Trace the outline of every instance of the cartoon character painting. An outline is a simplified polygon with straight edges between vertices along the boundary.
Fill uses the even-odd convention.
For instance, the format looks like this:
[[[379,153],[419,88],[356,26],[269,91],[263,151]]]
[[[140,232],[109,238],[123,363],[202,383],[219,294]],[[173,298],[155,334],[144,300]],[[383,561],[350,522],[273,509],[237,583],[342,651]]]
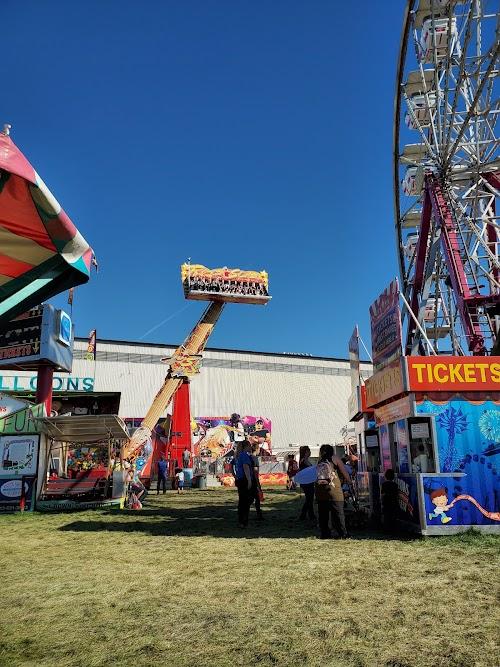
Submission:
[[[464,494],[456,495],[453,500],[449,503],[447,488],[440,487],[429,493],[430,502],[434,505],[434,510],[428,513],[428,521],[439,518],[442,524],[447,524],[454,518],[445,514],[450,511],[457,503],[465,501],[472,504],[485,519],[494,522],[500,522],[500,512],[496,511],[490,511],[484,508],[474,497],[469,494]],[[463,522],[457,521],[458,525]]]
[[[439,518],[443,524],[449,523],[452,519],[446,515],[446,511],[448,511],[451,507],[448,503],[448,499],[446,489],[440,488],[433,491],[430,495],[430,499],[435,507],[433,512],[429,513],[429,520],[435,518]]]

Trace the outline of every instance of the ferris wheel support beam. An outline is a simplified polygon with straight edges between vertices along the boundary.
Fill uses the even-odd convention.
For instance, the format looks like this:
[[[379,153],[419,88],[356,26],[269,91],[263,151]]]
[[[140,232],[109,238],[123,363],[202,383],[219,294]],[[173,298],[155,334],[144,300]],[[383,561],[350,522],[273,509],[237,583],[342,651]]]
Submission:
[[[468,341],[469,349],[474,355],[486,355],[485,343],[478,320],[478,307],[485,298],[471,294],[464,265],[458,236],[452,214],[437,178],[431,174],[425,176],[426,186],[426,191],[429,195],[431,202],[433,214],[441,230],[441,238],[444,256],[465,334]]]
[[[497,225],[488,222],[486,229],[487,232],[488,246],[493,255],[497,257],[497,248],[498,238]],[[500,191],[500,175],[495,172],[487,172],[483,174],[485,179],[496,192]],[[498,284],[500,277],[500,273],[497,266],[493,266],[492,269],[493,277]],[[496,215],[495,199],[494,198],[491,204],[493,216]]]
[[[428,242],[431,223],[431,218],[432,208],[430,196],[426,188],[424,195],[419,237],[415,255],[415,268],[414,277],[411,294],[410,309],[411,313],[418,313],[419,296],[423,286]],[[412,347],[412,332],[409,325],[407,336],[407,342],[406,346],[408,352]]]

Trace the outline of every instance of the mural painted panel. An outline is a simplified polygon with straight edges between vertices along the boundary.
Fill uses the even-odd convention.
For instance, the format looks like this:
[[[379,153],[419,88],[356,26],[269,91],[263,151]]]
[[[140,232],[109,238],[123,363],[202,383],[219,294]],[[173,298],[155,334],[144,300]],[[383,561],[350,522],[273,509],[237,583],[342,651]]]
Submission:
[[[247,439],[253,444],[259,444],[261,456],[270,455],[272,451],[271,430],[271,420],[264,417],[242,416],[234,412],[231,416],[209,417],[199,417],[194,420],[193,429],[194,456],[201,456],[211,458],[217,458],[225,456],[235,448],[238,442]]]
[[[500,480],[499,473],[500,457],[500,404],[494,401],[470,402],[457,398],[441,403],[427,400],[417,405],[418,414],[435,414],[437,444],[441,472],[448,475],[427,476],[423,478],[427,525],[479,525],[498,524],[500,520]]]

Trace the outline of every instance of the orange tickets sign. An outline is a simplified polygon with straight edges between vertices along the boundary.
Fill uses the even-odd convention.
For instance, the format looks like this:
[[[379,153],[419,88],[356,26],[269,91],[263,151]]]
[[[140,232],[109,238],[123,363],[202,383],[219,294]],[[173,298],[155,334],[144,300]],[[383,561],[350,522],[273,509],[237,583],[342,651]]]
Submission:
[[[500,357],[477,357],[438,356],[434,357],[407,357],[409,384],[411,391],[444,391],[448,392],[459,391],[495,391],[500,392]]]

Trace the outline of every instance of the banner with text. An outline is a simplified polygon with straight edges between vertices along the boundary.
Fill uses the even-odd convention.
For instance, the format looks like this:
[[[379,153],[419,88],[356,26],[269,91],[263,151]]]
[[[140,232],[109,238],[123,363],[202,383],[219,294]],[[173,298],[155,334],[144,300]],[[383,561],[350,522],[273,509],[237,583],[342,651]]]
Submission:
[[[387,364],[402,355],[402,339],[401,316],[399,305],[399,286],[397,278],[392,281],[388,287],[375,301],[370,308],[372,351],[374,371],[379,370]]]

